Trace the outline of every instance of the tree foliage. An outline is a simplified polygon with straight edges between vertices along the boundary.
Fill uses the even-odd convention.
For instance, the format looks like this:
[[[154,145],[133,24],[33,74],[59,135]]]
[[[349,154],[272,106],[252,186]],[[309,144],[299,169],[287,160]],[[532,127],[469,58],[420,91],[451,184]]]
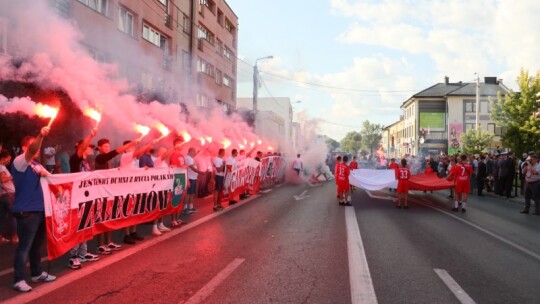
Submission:
[[[488,148],[493,139],[494,135],[489,132],[480,129],[476,130],[470,129],[461,134],[461,140],[463,143],[464,154],[479,154],[483,152],[487,152],[487,148]]]
[[[337,141],[331,138],[328,138],[326,141],[327,146],[330,151],[334,151],[336,149],[340,147],[340,143]]]
[[[373,124],[368,121],[370,120],[365,120],[363,123],[361,132],[360,133],[362,136],[362,143],[361,147],[364,149],[369,150],[372,155],[374,150],[375,149],[379,148],[382,137],[383,125],[379,124]]]
[[[540,71],[537,71],[535,76],[531,76],[528,71],[521,70],[520,74],[517,79],[520,91],[517,93],[512,91],[504,97],[499,94],[497,100],[491,102],[492,108],[491,117],[497,124],[506,129],[505,133],[501,138],[503,145],[517,152],[523,152],[540,149]]]
[[[357,154],[361,147],[362,140],[362,136],[359,132],[353,131],[354,132],[350,132],[341,140],[340,144],[342,151],[348,152],[350,153]]]

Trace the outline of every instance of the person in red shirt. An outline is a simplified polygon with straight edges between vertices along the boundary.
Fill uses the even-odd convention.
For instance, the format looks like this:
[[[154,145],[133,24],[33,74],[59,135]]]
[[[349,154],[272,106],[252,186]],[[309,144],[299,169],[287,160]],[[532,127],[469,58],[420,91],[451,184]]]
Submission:
[[[397,177],[397,172],[399,169],[399,165],[395,162],[395,158],[391,158],[390,163],[388,169],[391,170],[395,170],[396,174]],[[389,191],[395,190],[397,189],[389,188]]]
[[[410,169],[407,166],[407,160],[402,158],[401,162],[401,166],[396,171],[396,178],[398,181],[397,191],[398,195],[398,201],[397,208],[402,208],[402,200],[405,209],[408,209],[408,200],[407,202],[409,187],[408,181],[411,175]]]
[[[452,168],[450,175],[448,179],[451,180],[455,179],[455,187],[456,199],[454,202],[454,208],[450,209],[457,212],[460,205],[462,213],[466,212],[466,207],[468,195],[470,188],[470,176],[473,171],[472,167],[467,161],[467,155],[460,155],[460,162],[453,167]]]
[[[343,162],[337,165],[336,172],[336,180],[338,192],[339,205],[344,206],[352,206],[350,203],[350,198],[349,193],[350,187],[349,180],[350,170],[347,165],[348,157],[344,155]]]
[[[340,204],[341,205],[340,195],[339,190],[337,186],[338,186],[338,182],[337,177],[338,173],[338,169],[341,163],[341,156],[337,156],[336,161],[336,163],[334,169],[334,174],[337,190],[337,197]]]
[[[349,165],[350,170],[353,170],[358,169],[358,165],[357,158],[356,156],[353,156],[353,158]],[[352,185],[351,185],[350,190],[352,193],[355,188],[353,185]]]

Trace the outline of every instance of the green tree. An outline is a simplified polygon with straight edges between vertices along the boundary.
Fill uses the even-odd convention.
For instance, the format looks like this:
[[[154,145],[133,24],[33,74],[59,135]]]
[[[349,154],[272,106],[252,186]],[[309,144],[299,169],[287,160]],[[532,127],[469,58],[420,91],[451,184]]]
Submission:
[[[491,102],[492,108],[491,117],[495,122],[506,130],[505,134],[501,138],[503,145],[517,152],[524,152],[532,150],[537,151],[540,147],[540,71],[537,71],[535,76],[530,76],[528,71],[522,69],[517,79],[518,86],[521,92],[511,92],[503,97],[499,92],[497,100]]]
[[[372,124],[367,120],[363,122],[362,129],[360,133],[362,136],[362,148],[370,151],[370,154],[373,154],[373,150],[379,148],[382,137],[383,126],[380,124]]]
[[[342,151],[348,152],[350,153],[357,154],[357,153],[361,147],[362,139],[362,135],[359,133],[355,131],[349,133],[341,140],[340,144]]]
[[[483,152],[487,152],[487,148],[488,148],[493,139],[494,135],[487,131],[470,129],[461,134],[461,140],[463,143],[464,154],[479,154]]]
[[[327,146],[330,151],[334,151],[336,149],[340,147],[340,143],[337,141],[331,138],[328,138],[326,141]]]

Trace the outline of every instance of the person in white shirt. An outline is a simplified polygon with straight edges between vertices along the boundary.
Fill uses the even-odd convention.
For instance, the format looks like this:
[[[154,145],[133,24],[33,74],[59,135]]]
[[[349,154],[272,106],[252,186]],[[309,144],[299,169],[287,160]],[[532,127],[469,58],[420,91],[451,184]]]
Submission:
[[[154,145],[158,142],[154,140],[149,143],[136,149],[134,145],[130,146],[122,155],[120,159],[120,163],[119,168],[139,168],[139,158]],[[137,241],[144,240],[144,237],[140,236],[136,231],[137,225],[133,226],[129,226],[124,229],[125,234],[124,239],[124,243],[129,244],[135,244]],[[124,141],[123,145],[129,145],[132,141]]]
[[[54,171],[56,163],[55,158],[56,153],[56,149],[53,147],[47,147],[44,149],[45,165],[46,170],[52,173]]]
[[[12,214],[12,208],[15,197],[15,186],[13,182],[13,178],[10,172],[6,167],[11,162],[11,154],[6,150],[1,150],[0,153],[0,233],[5,230],[5,234],[0,239],[0,243],[8,243],[6,242],[18,243],[17,228],[15,219]]]
[[[234,148],[231,152],[231,156],[227,159],[226,164],[226,168],[227,172],[231,172],[237,169],[236,157],[238,156],[238,151],[235,149]],[[236,197],[230,197],[229,204],[229,205],[233,205],[237,203],[237,199],[240,199]],[[233,194],[229,194],[230,196]]]
[[[293,168],[297,173],[298,176],[303,169],[303,165],[301,159],[300,160],[301,155],[299,154],[297,154],[297,158],[293,163]]]
[[[199,153],[192,147],[188,149],[188,152],[185,159],[187,169],[187,176],[189,180],[189,186],[187,190],[186,201],[184,205],[184,210],[183,212],[187,214],[199,211],[193,206],[193,199],[196,193],[197,187],[197,182],[198,174],[204,174],[205,172],[198,169],[197,163],[193,158]]]
[[[221,148],[218,152],[218,156],[214,158],[213,162],[213,166],[215,171],[215,186],[213,198],[214,204],[213,210],[216,211],[222,210],[223,208],[221,204],[221,197],[223,186],[225,170],[225,163],[223,159],[225,155],[225,149]]]

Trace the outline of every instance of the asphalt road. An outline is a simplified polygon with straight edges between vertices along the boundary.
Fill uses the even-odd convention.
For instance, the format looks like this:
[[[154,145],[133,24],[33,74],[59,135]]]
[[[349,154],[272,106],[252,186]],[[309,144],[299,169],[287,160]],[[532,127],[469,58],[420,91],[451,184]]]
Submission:
[[[348,254],[345,209],[354,210],[362,240],[376,298],[379,303],[460,303],[452,289],[465,301],[480,303],[540,303],[540,217],[520,214],[521,205],[492,197],[471,197],[467,214],[450,212],[451,204],[444,193],[425,194],[417,191],[410,196],[410,209],[396,209],[390,197],[396,194],[387,191],[367,192],[359,189],[353,193],[353,207],[341,207],[336,204],[334,183],[328,181],[323,187],[283,186],[249,199],[224,212],[212,213],[210,199],[200,203],[201,212],[191,215],[185,227],[160,237],[149,237],[140,244],[129,246],[97,262],[83,264],[83,269],[74,271],[67,269],[65,260],[52,261],[51,272],[58,275],[57,282],[45,284],[30,283],[37,288],[22,296],[11,290],[12,274],[0,275],[0,299],[20,303],[27,301],[40,303],[351,303],[351,284],[360,284],[349,276],[349,266],[356,263]],[[5,255],[0,262],[0,267],[9,268]],[[141,232],[148,233],[149,227],[143,225]]]

